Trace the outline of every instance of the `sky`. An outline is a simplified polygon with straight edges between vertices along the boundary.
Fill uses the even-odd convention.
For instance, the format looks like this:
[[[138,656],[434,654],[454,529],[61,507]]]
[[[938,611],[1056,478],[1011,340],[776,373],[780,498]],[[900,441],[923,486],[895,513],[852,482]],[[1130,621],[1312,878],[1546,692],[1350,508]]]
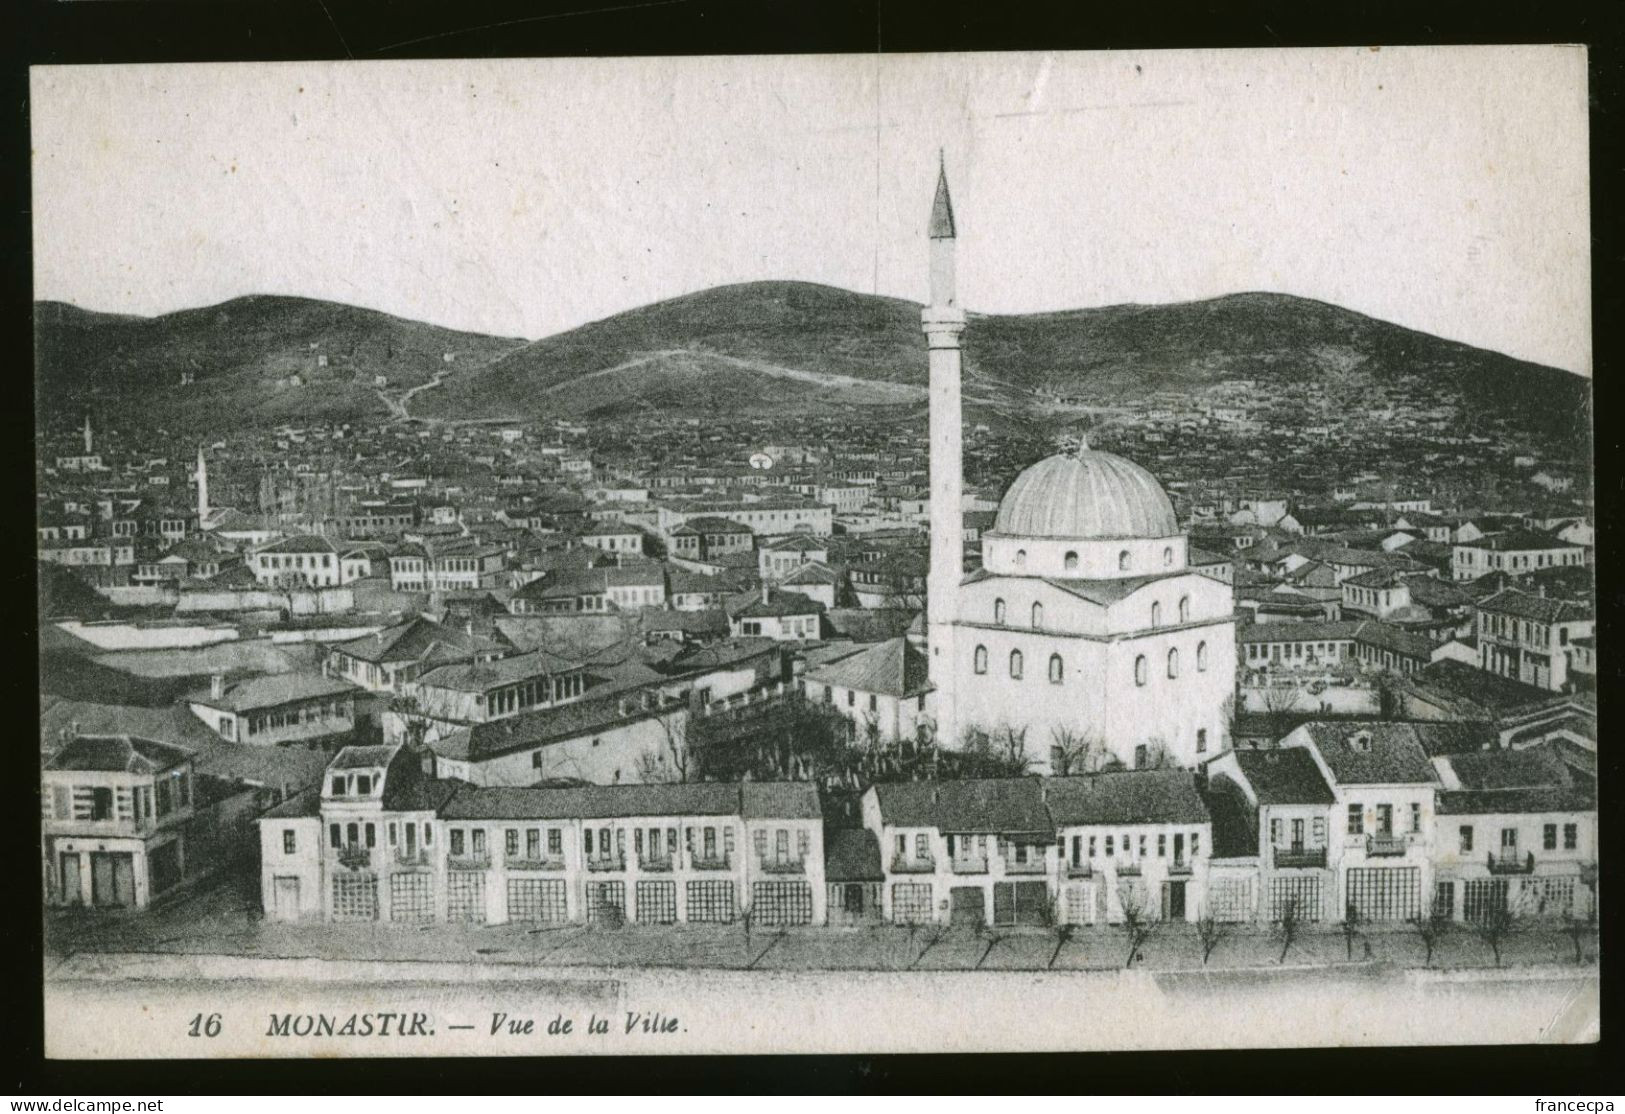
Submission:
[[[171,65],[37,68],[32,75],[35,295],[104,311],[151,315],[261,292],[334,299],[474,332],[540,338],[637,305],[728,282],[792,278],[923,301],[927,282],[924,231],[940,156],[948,169],[958,225],[960,302],[972,311],[1005,313],[1200,299],[1249,289],[1321,299],[1414,328],[1589,375],[1591,360],[1586,60],[1581,48],[1545,46],[1369,49]]]

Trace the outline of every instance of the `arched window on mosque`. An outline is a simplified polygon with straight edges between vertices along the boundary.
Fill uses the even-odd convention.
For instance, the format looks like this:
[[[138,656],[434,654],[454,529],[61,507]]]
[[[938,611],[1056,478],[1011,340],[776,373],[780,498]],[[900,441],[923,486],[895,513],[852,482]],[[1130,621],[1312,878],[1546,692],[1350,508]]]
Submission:
[[[1130,567],[1130,553],[1127,549],[1120,551],[1118,558],[1118,566],[1120,571],[1127,571]]]
[[[1170,648],[1167,655],[1167,675],[1170,679],[1179,677],[1179,657],[1177,648]]]
[[[1151,609],[1151,616],[1150,623],[1153,628],[1161,626],[1161,609],[1160,602],[1153,602]]]
[[[1005,620],[1006,607],[1005,602],[1002,598],[996,598],[994,602],[994,624],[1003,624]]]
[[[983,674],[987,673],[988,655],[987,648],[983,645],[977,645],[974,650],[973,663],[974,672],[977,674]]]
[[[1165,547],[1163,554],[1163,562],[1165,567],[1172,566],[1174,559],[1174,551],[1172,547]]]
[[[1199,642],[1196,653],[1196,666],[1199,672],[1206,671],[1208,662],[1208,654],[1207,645],[1204,640],[1203,642]]]
[[[1061,657],[1058,653],[1050,656],[1048,667],[1048,675],[1050,683],[1057,684],[1062,683],[1063,677],[1063,666]]]
[[[1023,656],[1020,650],[1012,650],[1009,659],[1009,669],[1011,678],[1016,679],[1021,679],[1023,675]]]
[[[1023,549],[1018,549],[1015,554],[1014,561],[1017,568],[1024,568],[1026,561],[1026,551]]]
[[[1178,620],[1182,623],[1188,622],[1190,618],[1190,600],[1188,596],[1180,598],[1178,605]]]
[[[1148,673],[1147,660],[1144,654],[1136,657],[1134,669],[1136,685],[1143,686],[1147,683]]]
[[[1070,572],[1078,570],[1079,558],[1076,551],[1069,551],[1064,554],[1063,564],[1064,570]]]
[[[1036,631],[1043,628],[1044,610],[1041,602],[1036,602],[1032,605],[1031,612],[1031,625]]]

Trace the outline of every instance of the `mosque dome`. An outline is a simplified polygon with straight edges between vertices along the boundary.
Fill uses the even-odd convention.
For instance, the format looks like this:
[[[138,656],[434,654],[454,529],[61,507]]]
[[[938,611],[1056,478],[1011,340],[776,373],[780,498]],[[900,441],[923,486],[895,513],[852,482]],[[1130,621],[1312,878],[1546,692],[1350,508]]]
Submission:
[[[998,509],[993,530],[997,534],[1015,537],[1079,540],[1097,539],[1166,538],[1179,533],[1174,507],[1160,484],[1146,469],[1113,453],[1086,449],[1051,456],[1025,469],[1006,490]]]

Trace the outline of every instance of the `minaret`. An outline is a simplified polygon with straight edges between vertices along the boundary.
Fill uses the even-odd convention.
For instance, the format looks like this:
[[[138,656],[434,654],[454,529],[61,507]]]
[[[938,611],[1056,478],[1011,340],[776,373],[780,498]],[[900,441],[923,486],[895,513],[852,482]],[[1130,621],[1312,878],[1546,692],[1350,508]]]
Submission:
[[[83,434],[84,452],[86,456],[93,454],[93,438],[91,420],[88,410],[85,417],[83,429]]]
[[[208,484],[207,471],[203,448],[200,444],[198,448],[196,470],[197,492],[197,513],[199,521],[199,529],[202,529],[209,513]]]
[[[922,328],[927,340],[929,361],[930,515],[931,536],[927,599],[927,635],[930,677],[934,684],[938,743],[952,748],[960,745],[956,685],[957,665],[953,623],[958,617],[958,594],[963,575],[961,359],[959,340],[967,319],[958,305],[955,287],[955,225],[944,165],[940,170],[929,223],[930,302],[922,312]]]

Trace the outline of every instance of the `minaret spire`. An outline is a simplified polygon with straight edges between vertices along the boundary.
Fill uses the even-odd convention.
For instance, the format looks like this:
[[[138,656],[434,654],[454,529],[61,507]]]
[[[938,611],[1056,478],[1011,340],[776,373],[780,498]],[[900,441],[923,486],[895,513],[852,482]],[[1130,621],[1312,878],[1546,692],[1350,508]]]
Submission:
[[[929,245],[930,303],[922,311],[922,329],[927,339],[929,364],[930,508],[931,539],[926,612],[929,675],[935,686],[934,703],[938,742],[949,747],[959,746],[961,728],[955,684],[960,670],[954,624],[959,614],[958,596],[963,575],[961,335],[966,318],[957,301],[955,270],[956,229],[945,167],[942,159],[927,230]]]
[[[90,415],[88,409],[85,417],[83,429],[83,435],[84,451],[87,456],[93,453],[93,435]]]
[[[196,472],[197,490],[197,512],[200,530],[204,528],[204,524],[209,514],[208,481],[206,463],[203,446],[199,444],[197,454]]]

